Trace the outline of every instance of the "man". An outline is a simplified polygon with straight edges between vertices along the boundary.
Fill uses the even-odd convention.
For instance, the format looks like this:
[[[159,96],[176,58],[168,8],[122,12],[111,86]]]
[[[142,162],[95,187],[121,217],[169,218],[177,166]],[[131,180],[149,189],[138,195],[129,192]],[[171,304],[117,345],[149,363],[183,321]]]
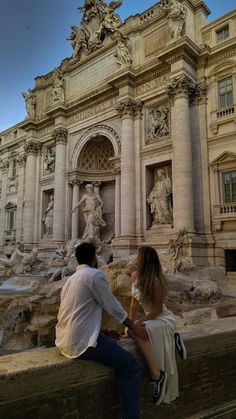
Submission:
[[[139,419],[139,391],[140,369],[138,361],[128,352],[123,349],[112,339],[102,334],[100,330],[101,328],[102,310],[106,310],[118,323],[123,324],[127,327],[136,335],[147,341],[147,333],[143,324],[135,324],[128,317],[126,312],[111,291],[102,272],[96,268],[97,264],[96,255],[96,247],[91,243],[82,243],[75,249],[75,254],[79,265],[75,274],[70,277],[64,286],[61,293],[61,302],[58,315],[58,322],[56,326],[56,345],[64,356],[71,358],[76,358],[96,361],[114,368],[118,377],[118,384],[121,397],[122,409],[122,419]]]

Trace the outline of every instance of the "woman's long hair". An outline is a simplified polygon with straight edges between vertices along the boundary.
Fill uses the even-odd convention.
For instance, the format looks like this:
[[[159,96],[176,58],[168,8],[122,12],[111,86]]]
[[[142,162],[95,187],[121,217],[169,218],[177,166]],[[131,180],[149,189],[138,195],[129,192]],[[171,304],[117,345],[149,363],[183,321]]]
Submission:
[[[146,246],[142,247],[138,250],[137,265],[137,285],[140,290],[143,299],[153,300],[153,293],[154,281],[159,280],[160,282],[163,295],[163,299],[166,294],[167,290],[167,285],[165,277],[163,273],[160,261],[157,253],[155,249],[151,247]]]

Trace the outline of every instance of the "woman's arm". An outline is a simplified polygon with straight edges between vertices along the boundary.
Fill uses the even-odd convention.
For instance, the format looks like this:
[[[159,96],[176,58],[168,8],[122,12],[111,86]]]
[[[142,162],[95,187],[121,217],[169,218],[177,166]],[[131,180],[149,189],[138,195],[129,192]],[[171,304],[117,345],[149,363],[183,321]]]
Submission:
[[[159,280],[157,280],[154,282],[153,289],[153,299],[152,308],[148,314],[144,317],[141,319],[137,321],[140,322],[144,322],[142,321],[152,320],[156,318],[156,316],[157,316],[162,313],[163,309],[163,292]]]
[[[131,298],[131,300],[129,312],[129,316],[132,321],[135,321],[136,319],[138,304],[139,304],[137,300],[133,295]],[[137,275],[137,274],[136,270],[135,272],[132,272],[131,277],[131,283],[133,284],[136,279]]]

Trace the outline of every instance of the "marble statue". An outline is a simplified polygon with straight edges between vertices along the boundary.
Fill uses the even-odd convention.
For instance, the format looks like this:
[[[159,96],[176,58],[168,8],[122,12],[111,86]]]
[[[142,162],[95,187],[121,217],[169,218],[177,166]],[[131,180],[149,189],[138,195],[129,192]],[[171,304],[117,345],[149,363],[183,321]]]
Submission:
[[[124,1],[115,1],[108,4],[110,5],[105,5],[102,18],[98,30],[96,31],[99,42],[102,42],[108,32],[109,33],[113,34],[115,33],[120,34],[118,35],[123,36],[122,32],[118,29],[118,25],[120,24],[120,19],[118,15],[114,12],[115,9],[120,6],[123,2]]]
[[[127,40],[123,38],[120,38],[117,45],[114,55],[117,59],[117,63],[123,67],[127,67],[131,65],[132,63],[132,59],[129,50],[127,46]]]
[[[54,199],[53,195],[50,195],[49,202],[49,203],[45,211],[44,212],[43,218],[42,220],[45,228],[46,236],[52,236],[53,230],[53,213],[54,203]]]
[[[161,9],[166,12],[168,17],[169,23],[169,29],[171,37],[172,38],[176,38],[182,34],[186,16],[186,10],[185,6],[180,3],[180,1],[176,0],[162,0],[160,6],[161,4]]]
[[[36,94],[30,89],[28,89],[28,92],[23,92],[22,95],[24,97],[25,101],[26,109],[27,113],[30,118],[35,118],[36,114]]]
[[[79,11],[82,12],[83,12],[83,19],[87,21],[89,21],[91,17],[97,15],[99,12],[98,3],[94,0],[85,0],[84,3],[85,4],[81,7],[78,7]]]
[[[24,252],[24,246],[22,242],[21,241],[17,241],[16,244],[16,248],[13,252],[10,258],[0,258],[0,264],[4,266],[5,268],[10,269],[19,264],[22,259],[23,259],[24,255],[23,250]]]
[[[148,129],[148,139],[153,140],[155,140],[159,138],[167,135],[170,133],[169,118],[169,108],[163,107],[159,107],[161,108],[153,109],[149,112]]]
[[[88,51],[88,36],[84,28],[83,27],[83,20],[81,20],[81,27],[79,28],[75,25],[71,25],[71,33],[68,39],[66,40],[71,40],[71,44],[74,52],[73,53],[73,57],[77,57],[84,50],[85,52]]]
[[[92,184],[88,184],[85,186],[86,192],[82,198],[75,206],[72,211],[73,212],[79,208],[82,204],[82,210],[86,224],[84,232],[81,240],[92,240],[100,242],[100,227],[107,225],[102,218],[102,212],[103,202],[99,194],[95,192]]]
[[[64,80],[63,75],[61,70],[57,68],[55,68],[54,71],[54,77],[53,86],[52,99],[53,103],[59,102],[63,102],[65,101],[64,88]]]
[[[45,153],[44,160],[44,172],[50,173],[54,172],[55,168],[55,151],[52,150],[52,148],[47,148]]]
[[[178,272],[187,272],[191,271],[194,267],[189,252],[191,241],[191,237],[185,229],[181,229],[183,230],[179,230],[175,237],[169,241],[168,250],[171,260],[171,262],[168,268],[168,271],[173,273]]]
[[[172,211],[170,200],[171,186],[171,181],[167,174],[166,177],[163,168],[157,171],[158,179],[150,194],[147,199],[147,201],[150,206],[153,217],[153,222],[152,226],[157,225],[172,224],[173,220]]]
[[[14,271],[15,271],[16,274],[21,274],[31,272],[32,270],[33,265],[35,265],[41,262],[38,258],[38,249],[34,248],[30,253],[25,253],[21,261]]]

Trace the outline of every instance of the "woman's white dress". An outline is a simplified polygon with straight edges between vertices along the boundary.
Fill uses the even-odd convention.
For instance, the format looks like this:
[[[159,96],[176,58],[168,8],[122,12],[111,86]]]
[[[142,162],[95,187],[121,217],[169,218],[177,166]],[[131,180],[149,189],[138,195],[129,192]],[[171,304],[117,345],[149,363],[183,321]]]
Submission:
[[[154,319],[143,322],[145,323],[149,338],[158,362],[159,368],[167,373],[167,385],[164,399],[164,403],[169,403],[179,396],[178,385],[178,377],[175,354],[175,343],[174,334],[176,331],[176,320],[174,314],[163,305],[163,311]],[[132,294],[140,304],[146,314],[151,311],[150,302],[142,300],[140,291],[133,282],[132,289]]]

